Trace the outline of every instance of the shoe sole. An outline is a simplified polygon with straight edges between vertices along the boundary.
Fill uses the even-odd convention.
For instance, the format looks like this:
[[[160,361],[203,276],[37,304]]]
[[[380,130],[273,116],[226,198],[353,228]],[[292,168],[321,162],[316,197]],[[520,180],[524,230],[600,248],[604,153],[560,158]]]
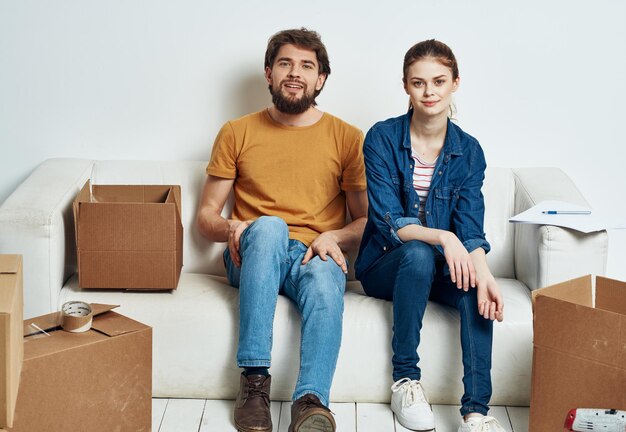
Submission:
[[[409,422],[394,412],[394,414],[398,422],[404,427],[410,430],[418,432],[430,432],[435,430],[435,426],[434,425],[431,427],[429,426],[425,428],[418,429],[414,427],[415,426],[408,424],[411,422]]]
[[[235,421],[235,425],[237,429],[237,432],[272,432],[273,428],[273,427],[262,429],[264,428],[254,428],[252,429],[239,426]]]
[[[296,428],[289,427],[288,432],[335,432],[335,429],[329,419],[325,415],[314,414],[307,418]]]

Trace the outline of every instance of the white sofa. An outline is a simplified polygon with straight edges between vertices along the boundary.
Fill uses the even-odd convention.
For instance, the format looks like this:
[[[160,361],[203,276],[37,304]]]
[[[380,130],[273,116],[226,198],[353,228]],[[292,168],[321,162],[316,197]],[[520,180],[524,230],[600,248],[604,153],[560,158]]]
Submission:
[[[82,291],[77,288],[75,243],[71,205],[73,198],[91,174],[94,160],[50,159],[41,164],[0,207],[0,253],[24,254],[25,317],[30,317],[57,310],[68,299],[121,305],[118,311],[154,327],[153,364],[153,396],[158,397],[233,399],[237,392],[239,371],[235,361],[238,326],[238,290],[227,285],[222,260],[223,244],[213,244],[198,234],[195,224],[196,205],[205,179],[205,162],[97,161],[98,183],[121,184],[181,184],[184,237],[183,273],[177,290],[170,292]],[[487,258],[502,290],[505,301],[505,322],[495,324],[494,333],[492,404],[529,405],[532,350],[532,318],[530,290],[589,273],[604,274],[608,244],[606,231],[588,234],[550,226],[508,224],[508,218],[545,199],[555,199],[581,204],[587,203],[570,179],[560,170],[552,168],[528,168],[522,169],[488,168],[483,190],[486,202],[485,229],[492,248]],[[392,303],[365,296],[358,282],[351,275],[346,295],[342,346],[331,394],[332,401],[387,402],[390,398]],[[426,312],[420,350],[423,383],[433,404],[458,404],[462,393],[459,321],[456,311],[430,302]],[[288,299],[280,296],[277,306],[274,328],[272,400],[289,400],[296,379],[299,359],[299,315]]]

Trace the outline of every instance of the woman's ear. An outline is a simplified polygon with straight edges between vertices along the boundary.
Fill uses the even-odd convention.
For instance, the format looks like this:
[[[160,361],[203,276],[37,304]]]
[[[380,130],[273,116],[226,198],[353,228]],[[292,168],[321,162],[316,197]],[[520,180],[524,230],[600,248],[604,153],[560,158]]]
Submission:
[[[453,88],[453,92],[456,92],[460,84],[460,76],[458,76],[455,81],[454,79]]]

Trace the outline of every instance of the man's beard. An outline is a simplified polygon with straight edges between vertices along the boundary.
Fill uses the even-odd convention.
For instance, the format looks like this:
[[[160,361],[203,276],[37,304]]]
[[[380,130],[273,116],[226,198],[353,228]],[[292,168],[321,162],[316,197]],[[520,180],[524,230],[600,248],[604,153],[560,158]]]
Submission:
[[[289,98],[284,96],[280,88],[278,90],[274,90],[270,84],[269,89],[272,96],[272,101],[276,108],[282,113],[294,115],[301,114],[308,110],[312,106],[316,105],[315,99],[316,95],[307,93],[307,86],[304,87],[302,97],[298,98]]]

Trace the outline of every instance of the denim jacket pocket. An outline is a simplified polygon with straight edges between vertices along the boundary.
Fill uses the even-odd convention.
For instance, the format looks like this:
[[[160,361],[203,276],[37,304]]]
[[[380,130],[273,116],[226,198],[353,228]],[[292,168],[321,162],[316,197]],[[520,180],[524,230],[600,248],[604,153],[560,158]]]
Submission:
[[[460,189],[456,187],[452,187],[446,186],[445,187],[437,188],[435,190],[435,198],[443,200],[452,200],[458,198],[459,190]]]
[[[440,229],[446,230],[450,230],[450,216],[458,198],[459,194],[459,188],[448,186],[437,188],[434,191],[435,200],[434,201],[434,216]]]

